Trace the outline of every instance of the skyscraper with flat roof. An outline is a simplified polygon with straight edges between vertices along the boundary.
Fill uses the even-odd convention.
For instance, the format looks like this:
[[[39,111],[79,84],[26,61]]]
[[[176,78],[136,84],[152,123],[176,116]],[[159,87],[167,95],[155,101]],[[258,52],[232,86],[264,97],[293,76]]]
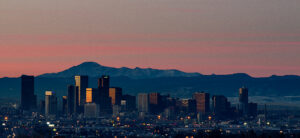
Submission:
[[[164,104],[163,106],[162,103],[162,95],[161,97],[160,93],[150,93],[148,94],[149,96],[149,108],[151,113],[154,114],[158,114],[163,111]]]
[[[123,95],[122,97],[123,105],[121,106],[125,106],[125,110],[128,111],[135,111],[136,109],[136,96],[128,95]]]
[[[68,88],[68,94],[67,98],[68,97],[67,101],[68,111],[68,115],[73,115],[71,114],[77,113],[78,107],[79,106],[78,101],[79,103],[78,99],[79,95],[78,97],[78,87],[77,87],[73,85],[69,85]]]
[[[141,112],[148,113],[149,111],[149,97],[147,93],[139,93],[138,96],[138,111]]]
[[[110,77],[105,75],[102,76],[102,77],[98,79],[99,98],[99,102],[100,110],[101,114],[111,114],[112,112],[112,106],[111,101],[112,101],[111,97],[109,97],[110,79]]]
[[[67,100],[67,96],[63,96],[62,99],[62,112],[64,115],[67,114],[67,107],[68,109]]]
[[[98,100],[99,96],[98,98],[99,93],[99,89],[95,88],[86,88],[86,103],[98,103]]]
[[[52,115],[56,115],[57,113],[57,98],[55,93],[51,91],[46,91],[45,94],[45,115],[47,116]]]
[[[113,105],[121,105],[122,95],[122,88],[116,87],[112,87],[114,88],[109,88],[109,97],[111,98],[112,104]]]
[[[78,88],[78,100],[77,98],[79,106],[82,106],[83,109],[83,106],[86,100],[86,88],[88,88],[88,76],[75,76],[75,84]]]
[[[32,109],[36,107],[36,95],[34,95],[34,76],[32,76],[22,75],[21,78],[21,108],[24,110],[28,110]]]
[[[193,94],[193,99],[197,100],[196,101],[196,106],[197,112],[199,112],[203,114],[206,114],[210,112],[210,98],[209,93],[199,92]]]
[[[247,115],[248,111],[248,88],[243,87],[239,89],[239,108],[240,108],[239,110],[243,113],[241,114]]]

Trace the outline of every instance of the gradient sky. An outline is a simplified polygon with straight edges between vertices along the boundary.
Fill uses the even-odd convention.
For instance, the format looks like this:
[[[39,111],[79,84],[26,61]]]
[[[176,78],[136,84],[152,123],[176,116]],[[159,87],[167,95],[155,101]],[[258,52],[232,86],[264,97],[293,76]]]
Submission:
[[[282,75],[293,74],[300,75],[300,0],[295,0],[0,0],[0,77],[8,76],[15,77],[24,74],[31,74],[38,75],[44,73],[61,71],[67,68],[85,61],[94,61],[106,66],[121,67],[149,67],[163,69],[178,69],[188,72],[199,72],[205,74],[224,74],[244,72],[254,76],[268,76],[273,74]]]

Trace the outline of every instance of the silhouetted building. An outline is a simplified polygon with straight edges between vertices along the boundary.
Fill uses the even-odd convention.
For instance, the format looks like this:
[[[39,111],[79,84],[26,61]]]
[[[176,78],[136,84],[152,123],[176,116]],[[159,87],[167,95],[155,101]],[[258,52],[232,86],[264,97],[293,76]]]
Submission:
[[[122,88],[116,87],[112,87],[114,88],[109,88],[109,96],[111,99],[112,105],[121,105],[122,95]]]
[[[230,106],[231,106],[226,97],[222,95],[215,95],[212,97],[213,105],[213,111],[215,115],[218,119],[226,119],[228,116],[230,112]]]
[[[158,93],[151,93],[147,94],[149,95],[149,103],[150,113],[153,114],[158,114],[163,111],[164,104],[163,106],[162,101],[162,96]]]
[[[239,91],[239,109],[242,113],[243,115],[247,115],[248,111],[248,89],[244,87],[242,88],[240,88]]]
[[[45,100],[40,100],[39,107],[39,112],[43,114],[45,113]]]
[[[121,104],[124,108],[122,108],[126,111],[135,111],[136,109],[136,96],[128,95],[123,95],[122,98],[123,103],[122,101]]]
[[[199,112],[203,114],[206,114],[210,112],[210,98],[209,93],[200,92],[202,93],[200,93],[198,92],[193,94],[193,99],[197,100],[196,101],[196,103],[197,107],[196,105],[197,112]]]
[[[249,103],[248,106],[248,115],[254,117],[258,116],[257,115],[257,105],[258,107],[257,103]]]
[[[96,103],[98,103],[98,101],[99,95],[98,97],[99,93],[99,89],[95,88],[86,88],[86,103],[93,103],[91,102]]]
[[[178,108],[179,112],[180,112],[184,114],[195,114],[197,111],[196,106],[197,108],[197,104],[195,99],[181,99],[177,105],[179,109]]]
[[[30,76],[22,75],[21,78],[21,108],[24,110],[29,110],[35,108],[36,108],[36,106],[37,98],[35,94],[34,96],[34,76]]]
[[[109,98],[109,93],[110,81],[109,83],[110,79],[109,76],[107,76],[103,75],[102,77],[98,79],[99,98],[100,113],[101,115],[103,114],[105,115],[112,114],[112,107],[111,102],[112,104],[111,100],[112,101],[110,97]]]
[[[88,88],[88,76],[75,76],[75,84],[78,88],[78,100],[77,98],[79,106],[81,106],[81,109],[85,103],[86,99],[86,88]]]
[[[141,112],[148,113],[149,111],[149,97],[147,93],[139,93],[138,96],[138,111]]]
[[[67,114],[68,105],[67,104],[67,96],[63,96],[62,99],[62,114],[65,114],[63,115]]]
[[[54,92],[50,91],[46,91],[45,94],[45,115],[47,116],[52,115],[56,115],[57,113],[57,98]]]
[[[68,111],[68,115],[73,115],[71,114],[77,113],[79,105],[78,97],[79,97],[78,91],[78,87],[71,85],[69,85],[68,88],[68,94],[67,98],[68,97],[67,103],[68,109],[67,107]]]

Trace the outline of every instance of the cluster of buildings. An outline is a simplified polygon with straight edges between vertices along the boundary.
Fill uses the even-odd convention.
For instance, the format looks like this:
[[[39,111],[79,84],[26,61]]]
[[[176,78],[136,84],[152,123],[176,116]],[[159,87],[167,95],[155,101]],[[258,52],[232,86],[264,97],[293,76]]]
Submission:
[[[155,116],[160,118],[171,119],[169,120],[188,117],[189,118],[196,118],[199,122],[212,119],[220,120],[233,119],[237,117],[256,117],[257,113],[257,103],[248,103],[248,89],[243,87],[239,89],[239,103],[233,107],[226,97],[222,95],[216,95],[210,96],[210,93],[200,92],[194,93],[190,99],[182,99],[170,97],[170,95],[162,95],[159,93],[140,93],[136,96],[130,95],[123,95],[122,88],[116,87],[110,87],[110,80],[109,76],[103,76],[98,79],[98,88],[89,88],[89,80],[88,76],[74,76],[75,84],[73,85],[69,85],[67,95],[62,97],[61,105],[59,106],[56,94],[52,91],[45,91],[45,99],[40,102],[39,107],[39,111],[47,117],[54,118],[58,116],[78,117],[79,116],[86,118],[113,117],[120,116],[135,116],[141,119],[146,119]],[[36,97],[34,94],[34,76],[27,76],[23,75],[21,78],[22,83],[21,92],[21,109],[24,110],[36,109],[37,107]]]
[[[37,97],[34,93],[34,76],[21,76],[21,104],[19,109],[13,103],[0,106],[0,137],[46,137],[50,136],[67,137],[219,137],[217,136],[233,137],[249,135],[264,136],[268,135],[272,137],[285,136],[295,137],[300,136],[300,129],[299,112],[268,111],[268,118],[266,110],[258,110],[257,103],[250,103],[248,97],[248,89],[244,87],[240,88],[238,92],[238,102],[232,103],[223,95],[211,95],[205,92],[196,92],[192,94],[190,98],[185,99],[172,97],[168,95],[157,93],[139,93],[134,96],[122,93],[122,88],[110,86],[110,76],[103,76],[98,79],[98,86],[95,88],[89,88],[89,80],[88,76],[74,76],[74,84],[67,86],[66,95],[61,97],[56,93],[52,91],[45,91],[44,97],[37,105]]]

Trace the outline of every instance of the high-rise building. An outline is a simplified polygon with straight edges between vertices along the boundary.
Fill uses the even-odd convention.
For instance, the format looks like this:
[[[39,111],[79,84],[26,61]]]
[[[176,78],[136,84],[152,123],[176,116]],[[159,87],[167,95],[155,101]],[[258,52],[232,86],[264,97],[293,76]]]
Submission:
[[[57,98],[54,92],[50,91],[46,91],[45,94],[45,115],[47,116],[52,115],[56,115],[57,113]]]
[[[163,111],[162,96],[158,93],[150,93],[148,94],[149,98],[149,105],[150,113],[153,114],[158,114]]]
[[[67,96],[63,96],[62,99],[62,112],[64,115],[67,114],[68,105],[67,104]]]
[[[98,79],[98,88],[105,88],[109,89],[110,85],[110,77],[109,76],[103,75],[102,77]]]
[[[123,95],[122,98],[123,104],[122,105],[126,111],[135,111],[136,109],[136,96],[128,95]]]
[[[111,103],[112,99],[109,96],[109,91],[110,85],[108,84],[110,84],[109,80],[110,80],[109,76],[107,76],[103,75],[102,77],[98,79],[99,98],[100,113],[103,114],[112,114],[112,107]]]
[[[116,87],[112,87],[114,88],[109,88],[109,97],[111,98],[112,104],[113,105],[121,105],[122,95],[122,88]]]
[[[149,111],[149,97],[147,93],[139,93],[138,96],[138,111],[141,112],[148,113]]]
[[[34,76],[32,76],[22,75],[21,78],[21,108],[24,110],[29,110],[35,108],[36,108],[36,103],[37,99],[35,94],[34,96]]]
[[[248,89],[244,87],[242,88],[240,88],[239,91],[239,108],[240,108],[239,110],[243,113],[241,114],[247,115],[248,111]]]
[[[86,88],[86,103],[98,103],[98,101],[99,89],[95,88]]]
[[[197,107],[196,100],[194,99],[181,99],[178,104],[179,112],[183,112],[185,114],[190,114],[195,113],[197,112],[196,107]]]
[[[78,100],[77,98],[79,106],[83,107],[84,103],[85,105],[86,97],[86,88],[88,88],[88,76],[75,76],[75,84],[78,88]]]
[[[79,96],[78,91],[78,87],[77,87],[73,85],[69,85],[68,88],[67,104],[68,108],[67,107],[68,111],[68,115],[71,115],[75,113],[78,113],[79,101],[78,102],[79,97],[78,99]]]
[[[221,95],[214,95],[213,97],[212,95],[213,107],[213,111],[216,117],[220,119],[224,119],[228,117],[228,115],[230,112],[230,104],[225,96]]]
[[[203,114],[206,114],[210,112],[210,98],[209,93],[199,92],[193,94],[193,99],[197,100],[196,101],[196,105],[198,106],[196,106],[197,112],[199,112]]]
[[[39,112],[43,114],[45,113],[45,100],[40,100],[39,107]]]
[[[248,115],[254,117],[258,116],[257,115],[257,107],[258,107],[257,103],[249,103],[248,106]]]

